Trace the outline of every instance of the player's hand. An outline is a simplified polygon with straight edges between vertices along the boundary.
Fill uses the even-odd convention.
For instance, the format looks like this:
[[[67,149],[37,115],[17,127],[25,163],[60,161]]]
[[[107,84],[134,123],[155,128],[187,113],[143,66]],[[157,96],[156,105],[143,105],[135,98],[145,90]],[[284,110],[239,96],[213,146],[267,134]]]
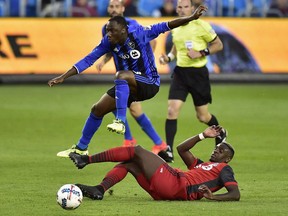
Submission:
[[[103,67],[104,67],[105,63],[104,62],[100,62],[100,63],[96,65],[96,69],[99,74],[101,72]]]
[[[209,199],[213,199],[213,194],[209,188],[205,185],[203,184],[204,185],[200,185],[198,189],[200,193],[202,193],[205,198]]]
[[[194,59],[202,57],[201,53],[200,52],[193,49],[188,49],[187,55],[192,59]]]
[[[205,6],[203,5],[199,5],[201,6],[198,6],[198,8],[196,8],[191,16],[192,20],[198,19],[202,14],[208,10],[209,9]]]
[[[159,59],[159,63],[162,65],[164,65],[168,63],[169,61],[169,59],[167,55],[161,54],[160,58]]]
[[[63,82],[64,81],[64,77],[63,79],[60,75],[59,77],[54,78],[48,81],[48,85],[51,87],[56,84],[59,84]]]
[[[209,138],[214,138],[220,135],[220,133],[222,129],[222,127],[218,125],[219,126],[212,125],[214,126],[211,126],[206,129],[205,130],[203,133],[204,137]]]

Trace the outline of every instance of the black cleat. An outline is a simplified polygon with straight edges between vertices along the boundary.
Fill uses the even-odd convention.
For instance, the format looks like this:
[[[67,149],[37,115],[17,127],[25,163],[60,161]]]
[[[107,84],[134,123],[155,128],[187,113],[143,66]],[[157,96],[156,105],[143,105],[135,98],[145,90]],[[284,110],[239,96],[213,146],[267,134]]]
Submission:
[[[159,156],[168,163],[173,163],[174,161],[173,153],[171,151],[167,150],[165,151],[161,151],[158,153],[158,157]]]
[[[74,184],[79,187],[82,192],[84,197],[87,197],[93,200],[102,200],[103,198],[103,193],[99,190],[98,189],[96,186],[91,186],[80,184]]]
[[[88,155],[80,155],[74,152],[71,152],[69,155],[70,158],[74,163],[78,169],[81,169],[85,167],[88,163]]]
[[[215,138],[215,145],[217,145],[223,142],[225,142],[228,135],[228,131],[225,129],[223,127],[220,133],[220,135]]]

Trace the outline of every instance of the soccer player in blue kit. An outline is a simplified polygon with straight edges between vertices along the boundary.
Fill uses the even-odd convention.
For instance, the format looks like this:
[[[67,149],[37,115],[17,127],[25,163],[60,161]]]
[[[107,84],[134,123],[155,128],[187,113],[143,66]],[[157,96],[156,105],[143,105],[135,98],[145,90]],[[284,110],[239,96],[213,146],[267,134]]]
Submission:
[[[79,154],[88,154],[88,146],[94,134],[101,124],[104,116],[108,113],[116,110],[116,120],[107,126],[108,130],[121,134],[125,133],[126,110],[133,101],[143,101],[151,98],[155,96],[159,90],[160,82],[160,77],[157,70],[153,53],[149,41],[155,39],[160,34],[185,24],[200,17],[207,9],[204,5],[200,5],[191,16],[181,17],[173,20],[152,25],[147,27],[139,26],[132,32],[128,32],[127,24],[125,18],[121,16],[116,16],[109,19],[106,28],[106,34],[99,44],[85,57],[79,61],[63,74],[48,81],[49,87],[62,83],[66,79],[74,75],[81,73],[89,67],[104,54],[112,52],[117,72],[114,79],[115,86],[110,89],[102,96],[98,102],[92,106],[91,112],[86,122],[82,131],[82,135],[77,145],[73,145],[70,149],[58,153],[57,156],[62,157],[69,157],[70,152],[75,152]]]
[[[145,133],[147,134],[154,144],[151,151],[156,154],[163,150],[167,150],[167,145],[158,134],[154,128],[150,120],[146,114],[142,110],[141,102],[134,102],[130,104],[129,110],[131,114]],[[108,14],[112,17],[117,16],[124,16],[125,7],[124,0],[110,0],[107,9]],[[127,119],[125,125],[125,131],[124,136],[123,147],[129,146],[133,146],[137,145],[137,141],[132,135]],[[97,63],[96,68],[98,72],[101,72],[104,66],[112,57],[112,53],[108,53],[103,56],[100,62]],[[128,32],[134,31],[140,24],[136,20],[126,17],[125,18],[126,22],[128,26]],[[156,40],[152,40],[150,43],[153,53],[156,45]],[[106,23],[102,28],[102,36],[104,37],[106,34]],[[112,112],[116,117],[116,110]]]

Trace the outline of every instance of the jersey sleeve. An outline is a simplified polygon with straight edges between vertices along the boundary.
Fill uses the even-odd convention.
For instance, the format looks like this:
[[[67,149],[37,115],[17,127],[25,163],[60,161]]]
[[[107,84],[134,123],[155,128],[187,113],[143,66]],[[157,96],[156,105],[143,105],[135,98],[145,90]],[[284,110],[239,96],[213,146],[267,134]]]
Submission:
[[[224,186],[234,185],[238,185],[238,184],[234,177],[234,173],[232,169],[228,164],[227,166],[226,166],[222,169],[220,174],[220,178]]]
[[[186,167],[190,170],[194,168],[196,166],[204,162],[200,159],[198,158],[196,158],[192,164],[188,167]]]
[[[128,27],[129,31],[130,32],[134,31],[138,26],[142,26],[135,20],[130,18],[125,17]]]
[[[131,18],[128,24],[128,25],[139,26],[140,25],[136,20],[132,19]]]
[[[158,23],[153,25],[147,26],[140,26],[135,30],[134,34],[141,40],[146,43],[158,37],[161,33],[165,33],[166,31],[170,31],[170,29],[167,22],[161,22],[163,23]]]
[[[216,32],[214,30],[211,25],[207,22],[202,22],[201,25],[203,29],[204,33],[202,37],[203,37],[204,40],[208,43],[213,41],[217,36]]]
[[[98,45],[86,56],[75,64],[74,65],[74,66],[79,74],[80,73],[87,69],[89,67],[93,65],[97,59],[98,59],[103,55],[111,51],[110,48],[107,37],[104,37],[101,41],[99,45]]]

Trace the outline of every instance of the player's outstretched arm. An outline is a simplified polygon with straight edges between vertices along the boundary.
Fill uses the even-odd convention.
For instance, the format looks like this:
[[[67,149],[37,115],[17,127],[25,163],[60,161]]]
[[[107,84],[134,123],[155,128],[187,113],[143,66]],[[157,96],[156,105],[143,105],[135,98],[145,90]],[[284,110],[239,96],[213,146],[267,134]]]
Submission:
[[[205,185],[201,185],[200,187],[199,185],[198,191],[202,193],[204,197],[211,200],[220,201],[239,201],[240,199],[240,192],[238,186],[234,185],[231,185],[224,188],[226,188],[228,192],[223,194],[218,194],[214,195],[209,188]]]
[[[174,43],[170,51],[167,55],[163,54],[159,57],[159,60],[160,64],[164,65],[174,60],[175,57],[177,53],[177,51],[175,46]]]
[[[48,84],[51,88],[54,85],[59,84],[63,82],[64,82],[64,80],[72,76],[77,74],[77,71],[75,67],[72,67],[72,68],[67,71],[67,72],[63,74],[48,81]]]
[[[181,17],[168,22],[168,25],[170,29],[173,29],[185,24],[193,20],[195,20],[199,18],[206,10],[207,12],[207,7],[203,5],[200,5],[193,13],[192,15],[185,17]]]
[[[97,72],[99,73],[103,70],[102,69],[107,62],[112,58],[112,53],[106,53],[103,58],[103,59],[100,63],[96,65]]]

